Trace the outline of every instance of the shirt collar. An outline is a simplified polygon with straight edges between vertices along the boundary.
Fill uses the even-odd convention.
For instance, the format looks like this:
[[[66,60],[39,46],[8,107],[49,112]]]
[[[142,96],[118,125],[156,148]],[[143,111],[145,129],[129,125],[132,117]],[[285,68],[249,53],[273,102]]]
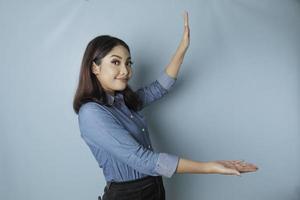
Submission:
[[[121,100],[121,103],[124,99],[123,98],[123,94],[120,92],[115,92],[115,95],[113,95],[106,93],[107,100],[109,105],[112,105],[116,102],[120,102]]]

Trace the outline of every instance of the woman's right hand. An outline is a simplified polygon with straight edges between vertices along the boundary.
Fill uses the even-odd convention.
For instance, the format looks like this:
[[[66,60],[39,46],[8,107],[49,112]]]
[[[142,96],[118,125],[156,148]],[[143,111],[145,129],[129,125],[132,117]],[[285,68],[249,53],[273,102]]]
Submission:
[[[253,164],[238,160],[220,160],[211,162],[211,167],[213,172],[218,174],[229,175],[236,175],[240,176],[240,173],[253,172],[257,171],[258,169],[258,167]]]

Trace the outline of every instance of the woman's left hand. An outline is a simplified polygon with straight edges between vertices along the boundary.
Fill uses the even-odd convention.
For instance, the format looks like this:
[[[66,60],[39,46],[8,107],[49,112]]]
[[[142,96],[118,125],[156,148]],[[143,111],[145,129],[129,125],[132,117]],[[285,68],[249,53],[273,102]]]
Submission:
[[[186,10],[183,15],[184,17],[184,29],[183,36],[181,41],[180,46],[179,48],[184,52],[188,49],[190,41],[190,30],[189,26],[188,13]]]
[[[228,160],[230,161],[224,160],[219,160],[214,162],[224,165],[223,166],[228,168],[235,169],[241,173],[254,172],[258,170],[258,167],[255,165],[251,163],[244,162],[243,160]]]

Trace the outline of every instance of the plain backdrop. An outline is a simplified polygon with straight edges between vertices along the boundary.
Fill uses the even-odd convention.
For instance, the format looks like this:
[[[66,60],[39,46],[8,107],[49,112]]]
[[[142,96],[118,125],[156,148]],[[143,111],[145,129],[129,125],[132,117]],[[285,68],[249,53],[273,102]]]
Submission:
[[[258,172],[244,174],[240,177],[211,174],[176,174],[171,178],[164,177],[167,200],[229,200],[300,200],[300,130],[299,126],[300,110],[300,1],[292,0],[169,0],[162,1],[120,0],[103,1],[99,0],[70,0],[50,1],[31,0],[25,1],[9,0],[0,0],[0,89],[1,93],[0,116],[0,199],[11,200],[21,199],[32,200],[97,199],[98,195],[102,195],[105,183],[102,172],[87,146],[80,137],[77,116],[71,107],[77,83],[82,56],[88,42],[98,35],[107,34],[121,38],[130,46],[134,63],[133,67],[134,73],[129,83],[135,89],[149,84],[156,79],[169,62],[181,39],[183,28],[183,11],[188,10],[190,19],[191,42],[174,87],[166,96],[143,110],[149,123],[150,134],[155,150],[175,154],[185,158],[200,161],[227,160],[241,159],[256,164],[259,168]]]

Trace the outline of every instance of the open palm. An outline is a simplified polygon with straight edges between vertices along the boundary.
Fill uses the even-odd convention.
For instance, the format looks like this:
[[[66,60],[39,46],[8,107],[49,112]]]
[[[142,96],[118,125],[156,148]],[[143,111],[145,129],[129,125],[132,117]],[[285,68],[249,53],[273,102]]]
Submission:
[[[229,175],[240,175],[240,173],[254,172],[258,170],[258,167],[253,164],[238,160],[220,160],[218,161],[214,161],[215,165],[215,167],[220,174]]]
[[[185,52],[188,48],[190,43],[190,31],[189,24],[188,13],[186,10],[183,15],[184,19],[184,30],[182,38],[180,44],[179,49],[180,47],[181,51]]]

